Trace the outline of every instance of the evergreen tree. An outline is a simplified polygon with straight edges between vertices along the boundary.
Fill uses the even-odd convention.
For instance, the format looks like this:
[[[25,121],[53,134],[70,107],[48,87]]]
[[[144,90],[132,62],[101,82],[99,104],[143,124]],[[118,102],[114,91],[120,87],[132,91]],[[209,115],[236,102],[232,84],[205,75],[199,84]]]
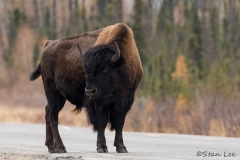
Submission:
[[[219,52],[220,52],[219,48],[220,42],[219,31],[220,33],[219,28],[219,13],[216,7],[211,8],[213,7],[209,8],[210,18],[210,27],[211,27],[210,31],[211,35],[210,34],[211,42],[212,46],[210,47],[212,48],[211,51],[210,56],[211,54],[210,61],[213,64],[218,57],[216,57],[218,53]]]
[[[134,7],[134,14],[132,18],[133,23],[132,25],[132,29],[134,33],[134,36],[138,50],[140,54],[141,59],[144,66],[147,64],[147,58],[149,53],[147,51],[146,35],[144,31],[143,25],[143,21],[142,18],[144,14],[144,4],[142,0],[135,0]]]
[[[157,25],[156,31],[157,35],[161,38],[162,35],[167,26],[167,25],[171,25],[172,21],[173,21],[172,14],[172,1],[167,0],[163,0],[158,16]]]
[[[148,68],[147,72],[149,72],[149,76],[152,80],[148,81],[146,77],[143,81],[143,83],[147,85],[152,85],[148,88],[150,88],[149,94],[157,98],[157,99],[161,98],[163,100],[165,99],[166,95],[170,94],[171,95],[173,93],[171,88],[173,87],[171,79],[171,74],[175,62],[175,58],[173,57],[174,49],[173,47],[174,43],[173,31],[174,26],[172,20],[172,1],[164,0],[161,6],[160,10],[158,14],[156,28],[156,35],[154,36],[153,43],[149,44],[153,55],[154,55],[147,67]]]
[[[202,43],[202,33],[201,24],[198,15],[198,10],[196,0],[192,4],[190,9],[187,9],[187,14],[188,22],[186,23],[189,23],[190,35],[188,38],[188,45],[187,47],[188,49],[191,66],[191,70],[193,74],[197,74],[200,79],[204,78],[203,77],[204,71],[204,61]],[[197,69],[197,71],[193,68],[195,68],[194,65],[196,65]]]
[[[106,24],[108,25],[112,25],[118,22],[122,22],[122,1],[116,0],[112,0],[107,4],[106,11]]]
[[[51,24],[50,9],[47,7],[45,11],[44,18],[44,26],[43,31],[48,38],[49,39],[53,39],[53,30]]]
[[[13,14],[12,16],[11,14],[10,21],[9,29],[8,42],[9,46],[8,49],[7,54],[5,58],[6,62],[7,60],[7,65],[8,67],[12,67],[14,65],[13,52],[15,43],[17,36],[17,30],[21,23],[26,22],[26,16],[24,12],[21,12],[18,8],[14,9]]]
[[[164,51],[165,53],[169,64],[173,64],[175,62],[176,54],[177,47],[178,43],[176,43],[176,41],[175,37],[177,37],[177,26],[175,29],[175,26],[173,22],[172,11],[173,5],[174,5],[172,1],[164,0],[162,3],[160,10],[158,14],[157,20],[156,31],[156,35],[153,42],[154,46],[151,48],[155,48],[153,49],[153,53],[158,53],[159,51],[164,49]]]
[[[83,29],[82,27],[82,32],[84,32],[88,31],[88,23],[86,15],[85,1],[83,0],[82,3],[82,14],[81,12],[82,19],[81,17],[82,22],[81,20],[82,25]]]
[[[108,1],[109,0],[98,0],[97,3],[97,14],[98,12],[97,16],[98,26],[96,27],[101,28],[106,26],[106,9]]]

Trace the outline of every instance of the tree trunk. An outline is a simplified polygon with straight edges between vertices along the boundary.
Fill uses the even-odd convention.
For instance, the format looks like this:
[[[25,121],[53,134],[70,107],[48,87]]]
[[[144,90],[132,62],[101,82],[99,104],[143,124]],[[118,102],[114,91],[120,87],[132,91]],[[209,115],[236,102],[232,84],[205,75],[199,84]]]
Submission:
[[[52,4],[53,14],[53,38],[56,39],[57,37],[57,11],[56,7],[57,3],[57,0],[53,0],[53,6]]]
[[[35,20],[36,26],[39,26],[40,25],[39,18],[39,13],[38,4],[38,0],[34,0],[34,9],[35,13],[34,11],[35,15]]]

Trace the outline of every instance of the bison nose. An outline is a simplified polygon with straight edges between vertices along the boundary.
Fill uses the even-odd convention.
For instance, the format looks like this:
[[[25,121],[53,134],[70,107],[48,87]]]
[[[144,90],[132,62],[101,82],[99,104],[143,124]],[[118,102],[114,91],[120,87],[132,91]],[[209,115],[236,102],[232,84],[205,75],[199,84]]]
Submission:
[[[91,93],[96,93],[97,89],[96,88],[86,87],[85,90],[86,92]]]
[[[89,86],[85,87],[85,91],[87,95],[91,97],[93,99],[97,98],[98,97],[98,93],[97,88],[87,87]]]

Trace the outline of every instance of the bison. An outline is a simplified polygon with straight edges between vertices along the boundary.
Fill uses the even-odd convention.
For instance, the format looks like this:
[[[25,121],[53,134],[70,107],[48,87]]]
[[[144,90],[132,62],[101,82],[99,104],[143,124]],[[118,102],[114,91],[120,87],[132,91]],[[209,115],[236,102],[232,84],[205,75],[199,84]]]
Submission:
[[[46,139],[45,143],[50,153],[67,153],[66,149],[63,143],[58,130],[58,115],[67,100],[76,106],[74,111],[79,112],[84,108],[87,114],[89,123],[93,125],[93,130],[97,132],[97,152],[102,153],[108,152],[105,136],[105,129],[108,123],[111,131],[115,129],[115,136],[114,145],[118,153],[126,153],[127,151],[123,141],[122,131],[124,124],[126,114],[130,109],[134,100],[134,95],[139,83],[142,79],[143,71],[140,57],[134,39],[132,30],[126,25],[122,23],[118,23],[99,30],[84,33],[77,36],[50,41],[46,43],[39,65],[30,76],[31,81],[36,80],[41,74],[47,100],[47,104],[45,108],[46,134]]]

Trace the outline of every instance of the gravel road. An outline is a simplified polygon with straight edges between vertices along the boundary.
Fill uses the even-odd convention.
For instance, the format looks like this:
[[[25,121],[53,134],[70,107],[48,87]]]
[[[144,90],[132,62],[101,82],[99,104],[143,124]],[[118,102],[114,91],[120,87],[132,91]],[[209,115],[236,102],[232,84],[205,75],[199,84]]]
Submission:
[[[212,160],[213,159],[240,160],[240,138],[228,138],[222,137],[200,136],[169,134],[149,133],[125,132],[123,133],[124,141],[129,153],[123,154],[116,153],[115,148],[113,145],[114,136],[114,132],[110,132],[106,129],[106,139],[109,153],[96,153],[96,140],[97,134],[92,131],[91,128],[73,127],[59,125],[59,130],[63,141],[67,149],[68,153],[62,154],[49,154],[46,147],[44,146],[45,138],[45,126],[41,124],[22,124],[0,123],[0,160],[30,160],[34,159],[45,160],[47,159],[52,160],[96,160],[102,159],[107,160],[117,159],[126,160],[138,159],[143,160],[152,160],[156,159],[163,160],[170,159],[174,160],[187,159],[191,160],[196,159]]]

